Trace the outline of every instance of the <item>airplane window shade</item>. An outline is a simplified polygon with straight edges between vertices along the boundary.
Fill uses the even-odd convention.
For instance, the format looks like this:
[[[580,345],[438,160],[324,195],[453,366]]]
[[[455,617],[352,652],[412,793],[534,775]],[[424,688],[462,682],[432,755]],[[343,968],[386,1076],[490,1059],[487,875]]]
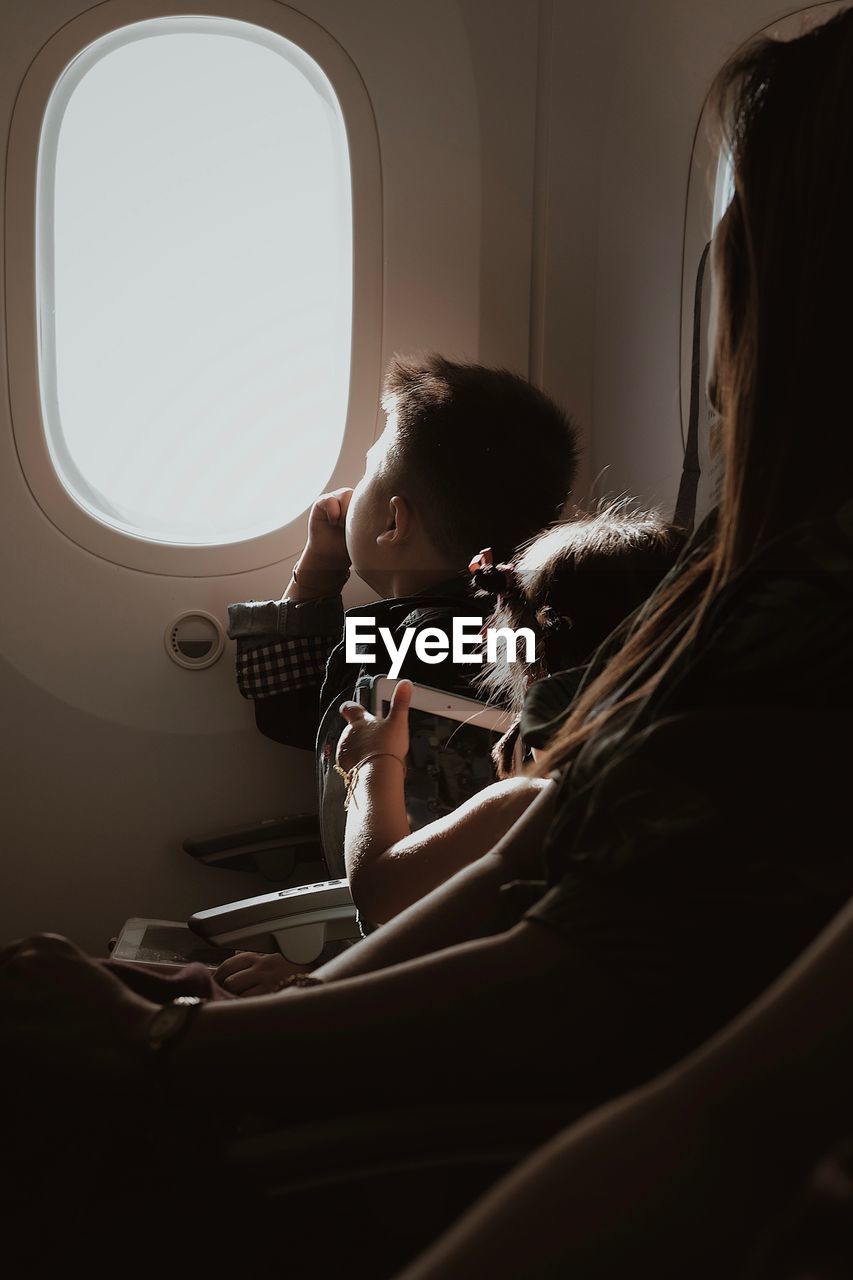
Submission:
[[[190,546],[231,543],[269,533],[299,515],[329,480],[341,447],[347,418],[352,328],[353,233],[350,164],[345,124],[336,96],[320,67],[297,45],[265,29],[227,18],[162,18],[138,23],[98,40],[72,62],[56,85],[46,111],[39,153],[37,259],[40,393],[50,457],[65,490],[96,519],[141,539]]]

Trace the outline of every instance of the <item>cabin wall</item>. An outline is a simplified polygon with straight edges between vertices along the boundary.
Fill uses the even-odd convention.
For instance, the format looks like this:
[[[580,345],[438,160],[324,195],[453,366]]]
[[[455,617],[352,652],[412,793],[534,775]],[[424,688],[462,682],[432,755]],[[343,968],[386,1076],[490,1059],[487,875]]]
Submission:
[[[575,413],[584,431],[585,453],[578,494],[627,491],[671,509],[680,468],[679,341],[683,220],[693,132],[712,73],[744,37],[789,10],[768,0],[614,0],[592,5],[563,0],[446,0],[401,4],[393,0],[304,0],[299,9],[326,28],[346,49],[362,76],[375,113],[382,164],[383,246],[383,355],[427,348],[528,372]],[[231,649],[207,672],[181,671],[166,659],[163,629],[178,610],[198,607],[224,618],[229,600],[279,596],[290,570],[283,565],[242,574],[180,579],[129,570],[99,559],[61,534],[39,509],[18,466],[6,394],[0,400],[0,592],[5,605],[0,637],[0,696],[6,717],[1,750],[4,840],[0,938],[51,927],[98,951],[129,915],[174,917],[264,888],[258,879],[196,867],[179,849],[182,837],[249,820],[314,808],[312,759],[261,739],[233,681]],[[15,96],[32,57],[59,26],[90,7],[79,0],[7,0],[0,10],[0,147],[5,147]],[[6,383],[5,344],[0,344],[0,378]]]

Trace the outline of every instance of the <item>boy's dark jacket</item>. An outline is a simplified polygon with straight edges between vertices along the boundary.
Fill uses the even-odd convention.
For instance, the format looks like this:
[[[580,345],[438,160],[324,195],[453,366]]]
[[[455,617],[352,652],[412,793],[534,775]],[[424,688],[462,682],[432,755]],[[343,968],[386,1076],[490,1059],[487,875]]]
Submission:
[[[437,628],[451,638],[454,617],[477,618],[482,627],[495,601],[472,594],[470,577],[463,574],[415,595],[378,601],[344,611],[339,598],[305,603],[290,611],[291,620],[297,618],[300,636],[329,649],[324,675],[307,684],[259,696],[240,682],[243,695],[254,699],[256,723],[262,734],[286,745],[315,750],[323,848],[331,874],[343,874],[343,845],[345,821],[343,780],[333,771],[337,744],[345,725],[339,711],[340,704],[353,697],[358,678],[387,674],[390,665],[378,629],[388,627],[397,646],[408,628],[414,633],[398,675],[418,683],[471,697],[476,693],[470,682],[480,664],[454,665],[450,657],[431,665],[420,660],[415,651],[416,636],[427,628]],[[272,635],[272,623],[260,619],[278,618],[279,602],[253,602],[231,606],[229,634],[238,640],[238,674],[242,653],[275,644],[296,628],[286,622]],[[376,657],[375,663],[346,662],[343,634],[345,618],[375,618],[376,643],[371,646]]]

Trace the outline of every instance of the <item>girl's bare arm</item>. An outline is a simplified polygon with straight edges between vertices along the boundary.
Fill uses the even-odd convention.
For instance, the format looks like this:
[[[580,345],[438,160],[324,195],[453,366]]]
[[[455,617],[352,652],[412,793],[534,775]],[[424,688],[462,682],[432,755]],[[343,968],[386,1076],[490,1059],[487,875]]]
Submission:
[[[381,756],[360,768],[347,816],[346,839],[346,862],[353,896],[363,916],[375,924],[383,924],[489,851],[501,839],[547,784],[541,779],[521,777],[492,784],[449,814],[411,834],[408,829],[403,790],[403,772],[396,760]]]
[[[451,813],[412,834],[405,805],[405,761],[409,747],[408,714],[412,685],[406,680],[396,686],[387,717],[374,716],[355,703],[344,703],[341,711],[348,724],[338,747],[338,766],[349,772],[350,782],[345,841],[345,866],[355,902],[364,918],[375,924],[383,924],[489,851],[526,810],[544,786],[542,780],[523,777],[490,785]]]

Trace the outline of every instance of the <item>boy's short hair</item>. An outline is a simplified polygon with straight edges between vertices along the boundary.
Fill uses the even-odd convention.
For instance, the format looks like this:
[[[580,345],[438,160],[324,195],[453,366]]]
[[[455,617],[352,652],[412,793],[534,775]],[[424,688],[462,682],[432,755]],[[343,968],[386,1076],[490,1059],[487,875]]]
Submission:
[[[587,663],[601,643],[644,602],[673,565],[685,541],[683,533],[656,512],[632,509],[630,499],[604,502],[595,514],[568,520],[545,531],[519,550],[512,562],[475,573],[476,584],[499,598],[486,626],[496,628],[530,628],[536,636],[536,660],[509,662],[499,649],[497,662],[483,668],[476,681],[490,698],[519,711],[527,685],[535,679]]]
[[[387,481],[414,504],[435,547],[462,567],[484,546],[492,546],[500,557],[509,558],[515,548],[557,518],[569,495],[577,465],[577,431],[572,419],[546,395],[512,372],[468,363],[456,363],[434,353],[419,357],[394,357],[387,371],[382,403],[387,413],[397,412],[397,437],[386,466]]]

